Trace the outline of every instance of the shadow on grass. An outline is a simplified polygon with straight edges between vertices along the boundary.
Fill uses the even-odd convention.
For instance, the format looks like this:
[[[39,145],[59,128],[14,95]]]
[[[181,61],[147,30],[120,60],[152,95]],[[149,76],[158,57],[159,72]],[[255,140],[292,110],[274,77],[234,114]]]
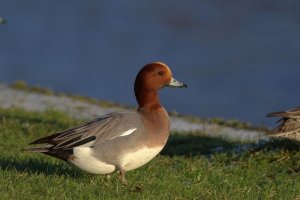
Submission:
[[[161,154],[163,155],[172,156],[185,156],[187,157],[201,155],[209,155],[213,153],[227,152],[235,148],[240,144],[239,142],[231,141],[225,139],[220,137],[211,137],[203,135],[195,135],[189,134],[185,135],[177,134],[173,134],[175,135],[170,135],[170,137],[166,145]]]
[[[0,160],[0,169],[3,170],[15,170],[19,172],[25,172],[31,174],[55,175],[65,175],[74,178],[79,178],[83,176],[83,173],[82,173],[78,170],[73,169],[61,163],[51,163],[40,159],[36,159],[32,158],[25,160],[19,160],[15,158],[5,157],[1,157]]]
[[[279,150],[290,151],[300,151],[300,142],[295,140],[283,138],[273,138],[268,141],[263,143],[255,149],[253,150],[256,151],[262,150],[269,151]]]
[[[213,154],[222,153],[235,153],[239,154],[247,152],[249,153],[258,151],[262,150],[267,151],[283,150],[288,151],[300,151],[300,142],[294,140],[284,139],[272,139],[268,141],[254,142],[247,142],[231,141],[221,137],[211,137],[203,135],[199,135],[185,134],[186,135],[178,134],[174,134],[170,136],[170,137],[166,145],[161,154],[168,156],[183,156],[188,157],[202,155],[209,156]]]

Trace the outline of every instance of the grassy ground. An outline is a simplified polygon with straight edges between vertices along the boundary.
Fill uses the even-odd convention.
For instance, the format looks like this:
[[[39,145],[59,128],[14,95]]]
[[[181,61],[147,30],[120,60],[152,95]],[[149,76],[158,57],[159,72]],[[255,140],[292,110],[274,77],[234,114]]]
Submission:
[[[251,150],[240,152],[241,144],[220,138],[211,138],[200,133],[186,134],[178,133],[171,136],[167,145],[162,154],[146,165],[136,170],[127,173],[127,179],[129,186],[123,187],[118,179],[118,175],[114,174],[110,178],[105,176],[87,174],[76,169],[59,160],[40,154],[21,152],[21,149],[26,147],[27,143],[42,136],[74,126],[80,122],[70,118],[61,113],[50,111],[43,113],[26,112],[21,110],[6,110],[0,109],[0,199],[252,199],[300,199],[300,149],[299,144],[289,141],[275,141],[267,143],[259,148],[253,146]]]

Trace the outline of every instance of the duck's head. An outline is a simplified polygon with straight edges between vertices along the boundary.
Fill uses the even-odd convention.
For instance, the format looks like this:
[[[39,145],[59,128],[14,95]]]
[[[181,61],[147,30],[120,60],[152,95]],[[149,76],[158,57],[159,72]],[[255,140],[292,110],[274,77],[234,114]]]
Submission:
[[[165,64],[161,62],[154,62],[149,64],[148,64],[141,69],[136,78],[135,83],[135,90],[142,88],[148,90],[158,90],[163,87],[167,86],[174,87],[187,87],[187,85],[183,83],[176,80],[172,75],[172,73],[169,67]]]
[[[161,62],[154,62],[149,64],[148,64],[141,69],[137,75],[135,82],[134,88],[136,97],[139,104],[144,104],[144,102],[148,102],[151,103],[151,101],[155,101],[155,100],[151,95],[155,94],[155,98],[157,93],[159,89],[167,86],[172,87],[178,87],[180,88],[187,87],[187,85],[183,83],[176,80],[172,75],[172,73],[169,67],[165,64]],[[147,99],[151,97],[152,97],[149,101]],[[157,96],[156,101],[158,101],[158,97]]]

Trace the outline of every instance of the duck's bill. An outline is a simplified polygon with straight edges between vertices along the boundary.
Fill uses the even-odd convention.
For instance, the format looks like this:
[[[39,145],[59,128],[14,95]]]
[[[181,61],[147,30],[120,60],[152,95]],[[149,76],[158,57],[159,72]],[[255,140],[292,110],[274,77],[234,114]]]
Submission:
[[[166,86],[173,87],[186,88],[187,86],[187,85],[183,83],[178,81],[172,77],[170,83]]]

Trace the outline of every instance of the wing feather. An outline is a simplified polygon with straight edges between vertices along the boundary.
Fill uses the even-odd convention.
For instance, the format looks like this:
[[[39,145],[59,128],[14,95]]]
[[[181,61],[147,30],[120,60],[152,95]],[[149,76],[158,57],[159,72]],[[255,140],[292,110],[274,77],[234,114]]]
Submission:
[[[285,137],[294,139],[299,140],[300,131],[300,107],[297,107],[297,108],[286,111],[280,112],[276,112],[270,113],[266,116],[271,117],[281,117],[277,122],[279,125],[271,131],[269,136],[274,137]]]
[[[39,139],[29,144],[44,144],[44,146],[32,148],[24,149],[29,150],[37,151],[40,147],[40,151],[46,151],[46,149],[69,149],[90,143],[90,146],[97,144],[122,136],[123,133],[133,128],[137,129],[138,125],[141,120],[140,115],[135,112],[115,112],[96,119],[92,121],[74,128],[45,137]]]

